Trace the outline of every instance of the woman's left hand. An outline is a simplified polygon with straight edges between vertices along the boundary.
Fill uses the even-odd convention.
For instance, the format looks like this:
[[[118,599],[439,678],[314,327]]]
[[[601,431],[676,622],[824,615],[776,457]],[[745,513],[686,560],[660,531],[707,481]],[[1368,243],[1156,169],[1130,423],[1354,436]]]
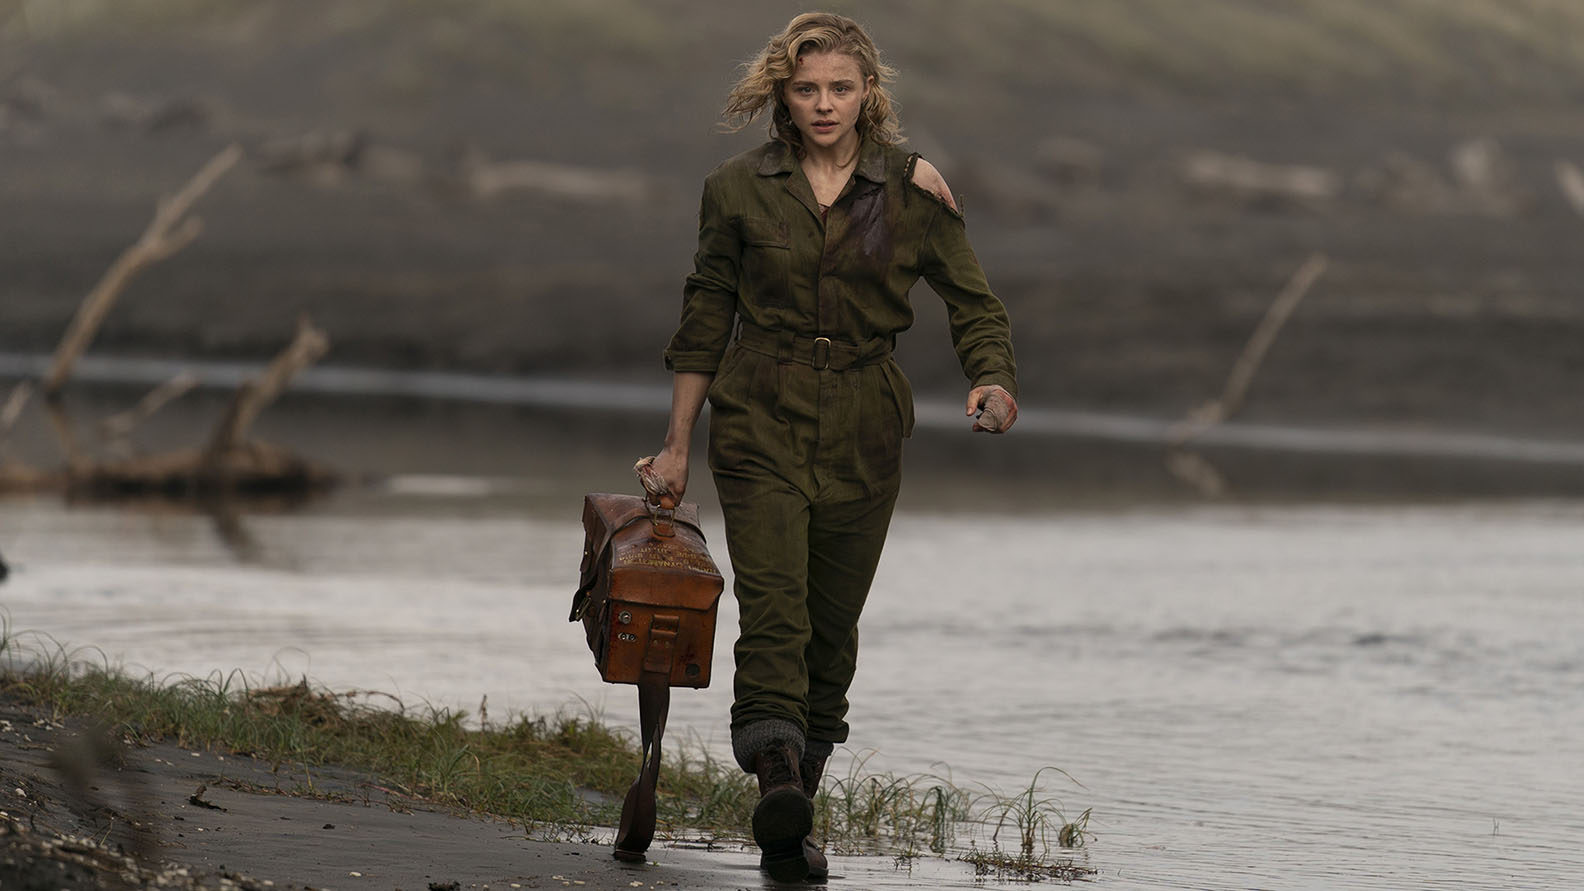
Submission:
[[[1003,433],[1008,431],[1016,421],[1018,410],[1015,398],[1004,388],[999,385],[975,386],[968,395],[965,415],[976,416],[972,428],[974,432]]]

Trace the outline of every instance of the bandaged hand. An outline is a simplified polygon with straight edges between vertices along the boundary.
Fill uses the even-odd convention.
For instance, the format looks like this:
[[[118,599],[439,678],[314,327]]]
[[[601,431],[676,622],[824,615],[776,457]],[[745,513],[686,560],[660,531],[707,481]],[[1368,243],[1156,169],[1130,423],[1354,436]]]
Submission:
[[[641,458],[635,464],[633,469],[644,489],[648,500],[664,509],[674,509],[679,504],[687,483],[685,458],[681,464],[680,479],[676,476],[674,467],[672,475],[668,476],[664,470],[673,463],[668,460],[671,456],[663,451],[660,455]]]
[[[966,406],[966,415],[976,417],[972,427],[973,432],[1004,433],[1012,427],[1018,415],[1018,408],[1014,397],[1004,388],[999,385],[974,387],[969,393]]]

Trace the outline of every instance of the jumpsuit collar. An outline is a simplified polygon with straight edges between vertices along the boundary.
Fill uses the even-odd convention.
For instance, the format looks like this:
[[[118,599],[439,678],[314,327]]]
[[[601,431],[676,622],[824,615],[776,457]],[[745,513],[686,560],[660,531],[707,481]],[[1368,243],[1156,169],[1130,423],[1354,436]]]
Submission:
[[[877,184],[884,184],[886,176],[886,154],[883,147],[866,136],[861,141],[859,157],[854,170],[854,174]],[[799,169],[797,158],[789,146],[778,140],[773,142],[761,161],[757,173],[762,176],[770,176],[793,173]]]
[[[784,188],[817,218],[823,220],[823,216],[808,180],[803,174],[795,154],[789,146],[778,140],[772,143],[762,159],[757,172],[761,176],[787,175]],[[883,147],[864,135],[861,143],[859,156],[854,168],[854,176],[863,178],[876,185],[884,185],[886,177],[886,153]],[[842,195],[852,192],[852,183],[846,188]]]

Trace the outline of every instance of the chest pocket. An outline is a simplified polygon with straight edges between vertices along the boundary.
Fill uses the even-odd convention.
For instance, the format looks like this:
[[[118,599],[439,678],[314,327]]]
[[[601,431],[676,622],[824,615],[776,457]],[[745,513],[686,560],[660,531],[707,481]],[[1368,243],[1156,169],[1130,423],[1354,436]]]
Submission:
[[[739,286],[739,296],[764,306],[785,307],[790,305],[790,269],[791,243],[789,227],[783,221],[766,218],[744,216],[739,219],[739,230],[742,243],[742,275]]]

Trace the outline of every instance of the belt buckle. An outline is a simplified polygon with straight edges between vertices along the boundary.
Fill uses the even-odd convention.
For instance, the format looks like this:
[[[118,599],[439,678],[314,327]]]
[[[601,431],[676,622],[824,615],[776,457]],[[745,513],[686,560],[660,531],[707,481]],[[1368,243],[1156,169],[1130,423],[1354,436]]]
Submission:
[[[814,339],[811,360],[812,367],[816,370],[824,370],[829,368],[831,356],[832,340],[827,337],[821,336]],[[822,344],[824,349],[823,359],[820,354]]]

